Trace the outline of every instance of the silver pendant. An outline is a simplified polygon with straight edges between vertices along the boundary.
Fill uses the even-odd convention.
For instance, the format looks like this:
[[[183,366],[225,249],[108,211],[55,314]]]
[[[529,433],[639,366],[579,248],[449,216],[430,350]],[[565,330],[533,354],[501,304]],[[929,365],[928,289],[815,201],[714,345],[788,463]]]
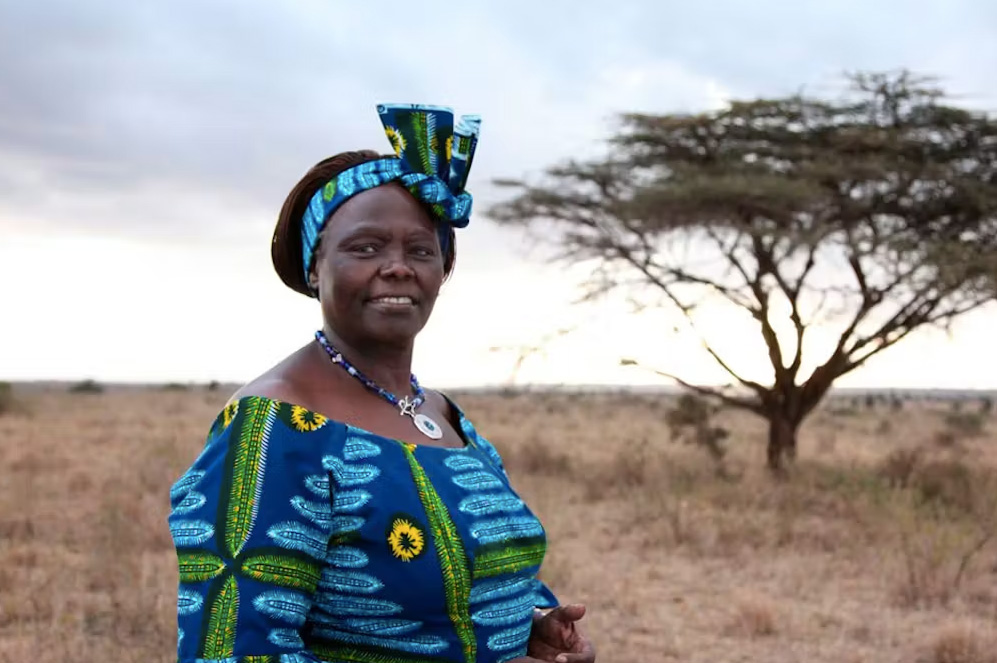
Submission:
[[[426,436],[434,440],[438,440],[442,438],[443,434],[442,428],[432,419],[426,415],[422,414],[414,414],[413,421],[417,429]]]
[[[400,410],[400,414],[403,416],[409,416],[414,418],[416,414],[415,411],[415,402],[407,397],[405,397],[398,402],[398,406]]]

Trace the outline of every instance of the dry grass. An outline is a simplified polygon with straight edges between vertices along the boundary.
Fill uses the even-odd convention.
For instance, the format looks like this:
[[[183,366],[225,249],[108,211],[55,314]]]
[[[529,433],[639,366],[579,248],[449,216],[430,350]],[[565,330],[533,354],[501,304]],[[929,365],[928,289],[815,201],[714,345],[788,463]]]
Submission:
[[[937,632],[930,643],[926,647],[921,659],[925,663],[997,663],[997,639],[993,638],[993,633],[982,633],[979,628],[964,624],[950,624]]]
[[[922,404],[873,410],[833,403],[817,414],[801,438],[800,460],[788,482],[774,484],[762,470],[764,430],[760,423],[735,412],[720,415],[732,433],[724,476],[700,448],[669,443],[663,405],[650,399],[619,395],[574,396],[547,394],[493,396],[457,395],[464,408],[504,455],[515,484],[545,521],[552,544],[542,574],[564,600],[587,603],[586,629],[597,642],[602,663],[633,660],[690,661],[995,663],[994,631],[997,627],[997,436],[994,416],[972,431],[947,408]],[[176,565],[166,526],[168,487],[199,451],[205,431],[228,394],[219,389],[188,388],[68,393],[16,393],[19,408],[0,416],[0,646],[0,660],[62,660],[170,661],[175,644]]]

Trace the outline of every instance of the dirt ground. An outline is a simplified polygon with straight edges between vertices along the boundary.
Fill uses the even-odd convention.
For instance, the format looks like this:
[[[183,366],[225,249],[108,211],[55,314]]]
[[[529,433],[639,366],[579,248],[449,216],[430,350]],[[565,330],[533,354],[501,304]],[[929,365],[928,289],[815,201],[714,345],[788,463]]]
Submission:
[[[643,661],[812,663],[997,663],[997,417],[976,403],[867,403],[837,398],[814,415],[801,434],[799,457],[786,481],[774,481],[763,469],[765,431],[761,422],[740,413],[722,413],[718,419],[732,433],[722,468],[700,448],[671,441],[664,414],[673,401],[648,395],[512,393],[454,395],[481,431],[501,450],[515,485],[546,524],[551,549],[541,574],[565,602],[584,602],[590,611],[583,622],[604,663]],[[0,415],[0,661],[49,663],[87,660],[143,663],[175,660],[177,568],[166,524],[169,486],[194,458],[215,415],[228,397],[225,388],[113,388],[100,393],[15,389],[13,409]]]

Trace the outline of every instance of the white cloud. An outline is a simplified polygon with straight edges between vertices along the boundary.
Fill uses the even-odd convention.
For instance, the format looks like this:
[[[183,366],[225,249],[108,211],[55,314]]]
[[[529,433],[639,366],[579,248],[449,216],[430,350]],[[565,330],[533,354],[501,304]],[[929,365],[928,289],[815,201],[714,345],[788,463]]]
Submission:
[[[756,2],[685,3],[512,0],[506,3],[331,3],[320,0],[139,3],[45,1],[0,4],[0,269],[0,306],[15,322],[0,329],[0,370],[9,375],[245,379],[308,336],[314,315],[310,302],[284,289],[270,269],[268,250],[273,221],[288,189],[311,164],[339,150],[387,146],[373,108],[380,101],[414,101],[445,104],[484,115],[482,143],[471,182],[480,211],[499,194],[488,180],[533,172],[562,159],[597,154],[619,111],[692,111],[715,108],[731,97],[829,90],[841,70],[904,67],[936,73],[975,106],[997,105],[997,5],[983,0],[810,3]],[[561,271],[524,260],[520,236],[491,225],[480,214],[460,238],[458,270],[421,343],[418,367],[431,383],[501,382],[511,368],[509,357],[488,353],[490,345],[532,342],[584,312],[568,308],[573,286]],[[650,361],[707,375],[711,369],[672,339],[662,348],[660,321],[597,323],[553,346],[549,357],[524,366],[524,379],[620,382],[641,379],[615,365],[620,343],[642,349]],[[960,346],[932,340],[939,353],[985,352],[979,333],[966,331]],[[885,359],[869,371],[870,380],[919,379]],[[952,365],[953,379],[988,384],[978,361]],[[250,288],[266,315],[250,323],[240,304]],[[620,321],[618,303],[606,307]]]

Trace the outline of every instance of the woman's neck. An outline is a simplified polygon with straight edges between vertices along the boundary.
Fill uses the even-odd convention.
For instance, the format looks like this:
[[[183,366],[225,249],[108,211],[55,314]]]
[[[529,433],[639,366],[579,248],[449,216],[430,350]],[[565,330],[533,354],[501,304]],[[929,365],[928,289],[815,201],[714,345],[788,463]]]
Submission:
[[[337,334],[326,324],[323,331],[330,343],[343,355],[345,359],[364,375],[382,388],[400,398],[410,395],[412,391],[410,384],[413,349],[411,342],[404,346],[397,346],[371,343],[363,344],[349,342]],[[320,348],[324,355],[326,350]],[[339,366],[334,368],[341,370]]]

